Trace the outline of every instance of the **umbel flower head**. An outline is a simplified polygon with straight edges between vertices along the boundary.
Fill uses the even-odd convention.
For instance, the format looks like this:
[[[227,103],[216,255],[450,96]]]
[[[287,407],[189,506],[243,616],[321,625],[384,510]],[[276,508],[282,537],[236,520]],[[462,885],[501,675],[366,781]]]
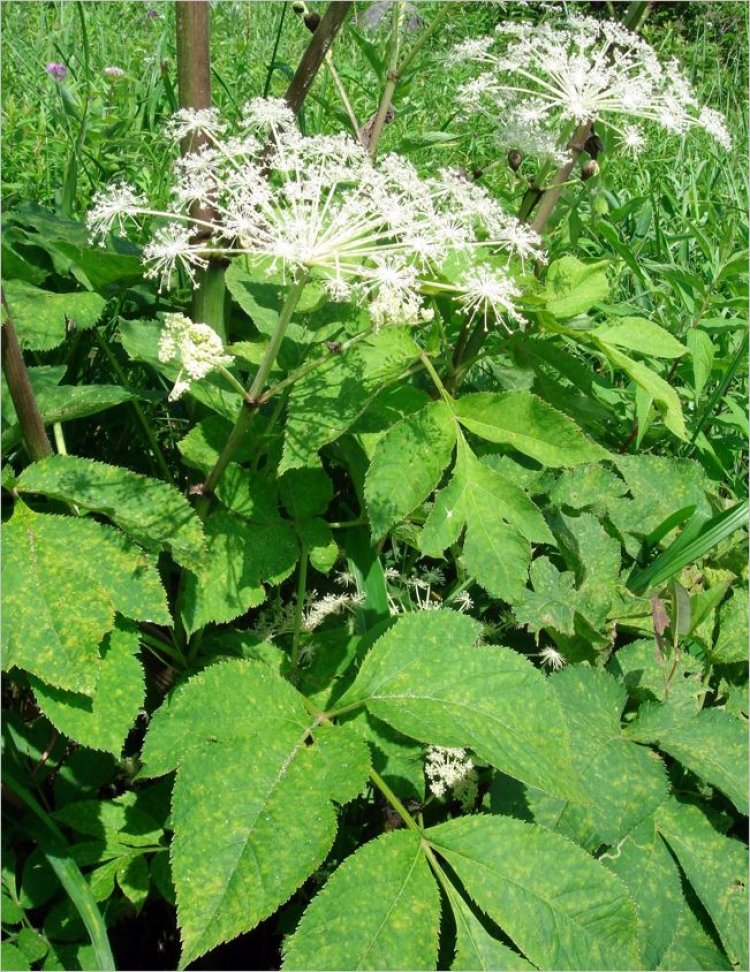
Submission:
[[[210,371],[230,365],[234,360],[232,356],[225,353],[220,337],[210,326],[204,323],[197,323],[178,313],[171,313],[164,316],[164,327],[159,340],[158,355],[160,362],[178,361],[181,367],[169,399],[174,400],[180,397],[189,389],[191,382],[204,378]]]
[[[422,179],[412,165],[399,156],[387,155],[374,164],[360,144],[344,134],[302,137],[284,100],[256,99],[246,106],[236,132],[230,137],[214,110],[179,111],[168,128],[174,141],[200,131],[208,143],[176,164],[171,204],[166,211],[151,210],[132,188],[122,183],[96,197],[87,222],[94,238],[116,229],[122,232],[124,220],[150,217],[157,222],[144,252],[148,276],[158,277],[161,286],[172,286],[178,267],[195,283],[195,272],[212,256],[231,258],[243,254],[294,281],[313,274],[322,279],[332,300],[353,300],[368,304],[375,326],[415,323],[430,317],[424,303],[425,293],[446,290],[467,316],[523,322],[513,303],[520,293],[509,274],[512,260],[543,259],[539,236],[510,216],[483,189],[446,170]],[[217,214],[210,220],[201,220],[190,214],[194,203]],[[446,267],[464,266],[464,275],[446,275]],[[473,277],[467,270],[478,264]]]
[[[720,114],[708,108],[702,108],[675,59],[662,66],[649,44],[616,22],[572,14],[562,26],[510,22],[498,24],[494,36],[466,41],[456,46],[451,57],[458,62],[473,61],[482,66],[483,72],[459,89],[459,103],[468,110],[486,113],[496,123],[499,118],[508,130],[502,141],[529,154],[553,154],[565,121],[574,126],[599,120],[619,133],[623,147],[637,152],[644,140],[637,120],[653,121],[672,133],[683,133],[694,127],[704,128],[723,148],[731,147],[731,138]]]

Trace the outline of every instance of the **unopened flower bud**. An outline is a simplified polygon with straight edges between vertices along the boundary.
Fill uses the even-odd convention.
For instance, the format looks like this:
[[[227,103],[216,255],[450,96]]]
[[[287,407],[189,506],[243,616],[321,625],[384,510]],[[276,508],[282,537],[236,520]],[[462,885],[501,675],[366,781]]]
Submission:
[[[311,33],[314,33],[321,19],[320,14],[314,11],[310,11],[304,15],[303,20],[304,23]]]
[[[597,176],[600,172],[600,168],[598,164],[595,160],[591,159],[581,167],[581,177],[582,181],[586,181],[593,177]]]
[[[523,156],[520,150],[517,149],[513,149],[508,152],[507,158],[509,167],[515,172],[519,170],[523,161]]]

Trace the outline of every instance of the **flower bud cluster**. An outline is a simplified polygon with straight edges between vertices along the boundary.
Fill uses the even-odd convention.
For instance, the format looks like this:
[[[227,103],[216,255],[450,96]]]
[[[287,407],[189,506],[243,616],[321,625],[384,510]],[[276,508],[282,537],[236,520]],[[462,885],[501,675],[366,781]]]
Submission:
[[[458,789],[465,790],[467,782],[473,783],[473,791],[476,795],[476,774],[473,763],[469,756],[467,751],[461,748],[430,746],[427,753],[425,764],[425,772],[430,790],[436,797],[442,797],[450,789]]]
[[[170,400],[176,400],[189,389],[191,382],[204,378],[210,371],[233,364],[233,357],[225,353],[220,337],[210,326],[204,323],[195,323],[180,313],[171,313],[164,316],[164,327],[159,340],[158,357],[161,362],[178,361],[181,368],[174,386],[169,396]]]
[[[322,279],[332,300],[351,300],[368,304],[375,326],[416,323],[430,318],[432,311],[424,306],[425,294],[446,291],[469,317],[480,315],[486,324],[491,316],[523,323],[514,303],[520,293],[510,274],[511,262],[543,259],[540,237],[508,214],[485,190],[450,170],[423,179],[405,158],[386,154],[375,165],[361,145],[345,134],[302,137],[284,100],[258,98],[246,105],[236,133],[231,137],[213,109],[179,111],[168,127],[175,142],[201,132],[204,145],[176,163],[171,205],[166,212],[152,211],[134,189],[121,183],[97,196],[87,222],[94,237],[101,238],[113,230],[123,233],[125,220],[151,216],[158,224],[143,252],[148,275],[158,277],[161,286],[170,286],[178,267],[195,283],[195,272],[213,257],[231,258],[242,254],[291,279],[314,274]],[[195,206],[200,206],[203,218],[194,216]]]
[[[636,119],[656,123],[668,131],[681,134],[692,128],[702,128],[725,149],[731,148],[731,138],[720,113],[700,105],[691,86],[674,59],[662,66],[650,44],[618,23],[572,13],[563,25],[502,22],[493,35],[460,43],[453,50],[451,58],[456,63],[475,62],[483,68],[482,72],[459,88],[458,101],[465,110],[486,114],[496,124],[502,118],[501,144],[527,154],[559,161],[562,130],[565,122],[579,125],[600,120],[618,133],[622,147],[635,153],[642,145],[645,137]]]

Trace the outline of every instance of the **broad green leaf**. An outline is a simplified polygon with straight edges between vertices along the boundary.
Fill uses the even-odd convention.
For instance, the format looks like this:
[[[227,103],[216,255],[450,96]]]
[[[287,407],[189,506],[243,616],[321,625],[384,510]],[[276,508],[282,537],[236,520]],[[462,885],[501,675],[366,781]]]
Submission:
[[[726,837],[713,828],[709,820],[698,807],[671,799],[659,808],[656,817],[658,829],[671,848],[686,876],[712,920],[730,959],[740,969],[748,966],[748,911],[747,892],[748,872],[747,849],[740,841]]]
[[[283,302],[283,292],[277,284],[264,281],[259,273],[255,273],[239,260],[232,260],[224,275],[227,289],[233,298],[251,319],[256,328],[263,334],[271,336],[278,322],[280,309]],[[294,330],[290,336],[296,336]]]
[[[298,545],[292,525],[278,518],[259,523],[253,523],[222,509],[216,509],[205,521],[206,550],[199,567],[186,575],[183,608],[183,619],[188,633],[193,633],[211,622],[222,623],[230,621],[263,602],[266,595],[264,584],[277,584],[292,571],[298,557]]]
[[[505,393],[478,392],[461,396],[456,403],[456,414],[461,424],[477,435],[492,442],[507,445],[547,466],[573,466],[606,458],[608,454],[603,448],[590,440],[572,420],[530,392],[519,390]]]
[[[688,437],[682,407],[678,393],[666,380],[645,365],[623,354],[611,345],[599,339],[599,345],[613,365],[621,369],[652,398],[661,413],[665,425],[679,438],[685,441]]]
[[[698,713],[668,704],[664,705],[648,705],[641,708],[637,719],[626,728],[625,736],[637,742],[654,744],[729,797],[742,814],[748,815],[748,747],[747,726],[728,713],[719,709],[705,709]]]
[[[283,455],[279,471],[311,465],[319,449],[336,439],[351,426],[388,382],[395,380],[412,361],[419,356],[419,349],[407,328],[389,327],[366,339],[341,355],[335,355],[294,384],[290,397]]]
[[[178,766],[171,812],[174,829],[171,860],[183,946],[181,968],[217,945],[247,931],[278,908],[324,860],[336,835],[336,817],[331,802],[359,792],[365,782],[366,758],[361,742],[345,727],[328,727],[317,742],[315,724],[298,692],[263,664],[246,661],[231,661],[213,665],[181,687],[154,715],[144,747],[145,774],[163,774]],[[231,781],[227,777],[227,765],[232,765]]]
[[[474,901],[492,918],[536,967],[561,970],[600,969],[631,969],[639,967],[635,907],[624,884],[578,846],[544,828],[507,817],[484,815],[459,817],[427,830],[425,835],[434,849],[449,863]]]
[[[721,951],[713,937],[686,901],[684,901],[675,926],[673,938],[657,969],[667,972],[678,970],[682,972],[695,972],[695,970],[725,970],[730,971],[733,967],[726,955]]]
[[[32,677],[31,682],[38,705],[56,729],[71,739],[89,748],[107,751],[119,758],[126,738],[136,719],[145,697],[145,681],[143,669],[135,654],[139,645],[138,632],[134,626],[118,622],[116,629],[108,634],[103,643],[99,677],[93,697],[52,687]]]
[[[49,946],[44,937],[29,927],[25,927],[19,932],[17,941],[18,946],[28,961],[33,962],[38,962],[48,953]],[[3,965],[6,970],[12,967],[8,965]]]
[[[163,482],[122,468],[74,456],[58,455],[35,463],[25,469],[17,481],[17,488],[22,492],[39,493],[102,513],[144,545],[156,548],[168,547],[177,562],[191,569],[202,562],[203,538],[199,520],[189,503],[175,488]]]
[[[492,646],[475,646],[480,627],[472,619],[449,610],[403,615],[375,644],[364,660],[354,683],[337,702],[338,707],[362,701],[370,712],[406,735],[434,745],[471,748],[477,756],[514,777],[557,795],[587,800],[573,768],[564,717],[550,683],[527,659],[509,649]],[[550,724],[555,726],[555,745],[548,742]]]
[[[477,459],[460,437],[454,474],[449,483],[439,494],[425,524],[420,541],[422,552],[430,556],[439,557],[445,548],[454,543],[465,526],[464,558],[467,568],[480,584],[492,594],[510,601],[522,596],[531,557],[531,542],[554,542],[539,510],[521,489]]]
[[[18,336],[22,348],[37,351],[45,351],[57,347],[65,340],[69,329],[86,329],[94,326],[104,310],[106,302],[99,294],[82,292],[54,293],[40,289],[19,280],[4,281],[4,291]]]
[[[136,393],[114,385],[67,385],[44,389],[37,397],[37,404],[45,425],[86,417],[131,400],[137,397]],[[16,423],[5,430],[0,441],[3,450],[10,449],[22,440],[20,425]]]
[[[186,465],[207,473],[212,469],[232,430],[232,422],[220,415],[208,415],[193,427],[177,444],[179,450]],[[236,462],[241,463],[249,460],[256,454],[253,433],[257,426],[251,425],[247,435],[247,440],[239,444],[233,455]]]
[[[43,394],[59,385],[65,375],[67,369],[65,365],[54,366],[50,365],[42,365],[27,367],[28,377],[37,402]],[[4,424],[10,424],[16,422],[17,416],[5,375],[0,374],[0,412]]]
[[[632,698],[639,702],[652,702],[669,700],[670,706],[686,708],[692,715],[696,714],[705,697],[706,690],[702,683],[703,666],[697,659],[685,652],[681,653],[679,660],[662,655],[657,648],[654,636],[633,642],[618,649],[607,665],[607,669],[623,684]]]
[[[480,969],[489,972],[513,972],[531,970],[536,968],[519,954],[497,939],[492,937],[464,900],[451,884],[445,890],[452,909],[456,927],[456,953],[450,969],[466,972],[475,972]]]
[[[363,708],[345,716],[346,724],[368,743],[372,752],[372,765],[385,781],[402,799],[411,798],[423,803],[425,798],[424,746],[376,718]]]
[[[428,403],[421,411],[400,421],[378,440],[365,483],[365,496],[373,537],[378,540],[395,524],[403,519],[425,500],[436,486],[451,457],[456,437],[456,424],[451,410],[444,401]]]
[[[664,767],[657,755],[627,740],[620,729],[620,714],[627,702],[627,692],[611,676],[600,670],[578,665],[568,667],[554,674],[550,680],[562,709],[569,734],[574,768],[588,796],[587,803],[567,803],[544,796],[529,794],[527,799],[534,813],[535,821],[561,833],[592,852],[602,844],[613,845],[636,828],[667,798],[668,788]]]
[[[698,328],[691,328],[686,335],[686,342],[692,358],[694,385],[694,399],[698,401],[711,374],[714,360],[715,351],[713,342],[709,334]]]
[[[158,844],[163,836],[163,830],[144,802],[145,793],[129,791],[112,800],[81,800],[69,803],[54,813],[54,819],[78,833],[93,837],[98,841],[119,845],[121,855],[123,847],[148,847]]]
[[[679,358],[687,353],[688,349],[671,334],[656,323],[641,317],[623,317],[609,322],[594,329],[590,334],[608,344],[636,351],[648,356],[664,358]]]
[[[300,540],[305,546],[311,564],[314,568],[322,573],[329,573],[339,558],[339,548],[332,531],[324,519],[318,518],[298,522],[295,527]]]
[[[738,588],[726,602],[722,604],[719,610],[719,628],[716,640],[710,654],[711,659],[720,664],[730,664],[740,662],[747,662],[748,628],[748,607],[747,588]]]
[[[412,970],[435,969],[437,960],[440,907],[438,889],[422,850],[420,834],[412,831],[395,831],[366,844],[340,866],[308,907],[295,932],[285,943],[283,970],[329,970],[352,969],[385,970]]]
[[[216,496],[229,510],[255,523],[267,523],[278,520],[278,502],[276,486],[272,481],[256,472],[245,468],[235,463],[229,463],[216,488]]]
[[[127,899],[133,904],[137,913],[142,908],[148,896],[150,884],[150,877],[148,863],[143,855],[138,855],[119,862],[116,875],[118,885]]]
[[[561,507],[569,507],[576,511],[590,509],[597,513],[602,513],[607,510],[609,503],[615,501],[627,493],[627,486],[614,472],[601,465],[581,465],[575,468],[563,471],[557,482],[550,491],[549,495],[552,503]]]
[[[577,595],[575,588],[575,575],[571,572],[560,572],[547,557],[538,557],[532,563],[529,574],[532,590],[525,590],[516,597],[514,612],[518,624],[526,626],[529,631],[537,632],[545,628],[551,628],[564,634],[573,635],[575,631],[574,624]]]
[[[104,635],[114,627],[114,605],[111,595],[97,579],[94,565],[84,560],[71,562],[73,548],[65,545],[65,518],[43,518],[18,502],[13,516],[2,532],[3,560],[3,612],[4,668],[20,667],[59,688],[90,694],[95,690],[100,668],[99,645]],[[48,519],[54,519],[54,529],[49,537]]]
[[[333,496],[333,485],[327,473],[319,466],[289,470],[281,477],[279,484],[281,501],[291,517],[296,520],[304,520],[324,514]]]
[[[547,271],[544,294],[547,302],[547,310],[559,319],[564,320],[585,313],[596,304],[606,299],[609,291],[606,269],[609,261],[599,261],[594,263],[584,264],[574,256],[568,255],[551,263]]]
[[[653,818],[648,818],[607,853],[598,859],[619,877],[629,890],[636,906],[642,959],[641,968],[656,969],[674,938],[678,918],[685,904],[682,893],[680,874],[672,856],[660,836]]]

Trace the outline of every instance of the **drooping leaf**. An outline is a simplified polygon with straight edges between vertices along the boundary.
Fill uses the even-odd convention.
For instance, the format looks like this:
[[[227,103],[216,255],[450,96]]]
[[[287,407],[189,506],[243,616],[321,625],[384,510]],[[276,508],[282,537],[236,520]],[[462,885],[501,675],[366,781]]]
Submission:
[[[707,709],[690,712],[687,708],[667,705],[649,705],[642,707],[636,720],[626,728],[625,737],[641,743],[651,743],[674,758],[729,797],[742,814],[748,815],[748,746],[747,727],[732,715],[719,709]]]
[[[564,320],[586,312],[609,295],[609,287],[606,271],[609,262],[602,261],[586,264],[570,254],[551,263],[547,271],[545,286],[546,307],[549,312],[559,319]]]
[[[320,448],[336,439],[349,428],[386,383],[398,377],[407,365],[419,356],[419,350],[407,328],[391,327],[383,330],[323,364],[294,384],[290,399],[283,454],[280,471],[310,465]]]
[[[456,401],[456,414],[461,424],[477,435],[489,441],[509,446],[547,466],[569,466],[596,461],[607,457],[607,451],[588,438],[570,418],[553,408],[540,398],[527,391],[517,390],[503,393],[480,392],[463,395]]]
[[[653,818],[648,818],[607,853],[598,859],[619,877],[628,888],[636,906],[643,969],[656,969],[673,940],[678,919],[685,904],[682,893],[680,874],[672,857],[659,834]]]
[[[475,902],[492,918],[536,967],[562,970],[638,968],[635,906],[625,886],[611,872],[569,841],[544,828],[507,817],[483,815],[456,818],[425,831],[432,847],[450,864]]]
[[[20,280],[4,281],[4,290],[21,347],[36,351],[45,351],[56,347],[65,340],[68,330],[68,323],[75,329],[86,329],[94,326],[104,310],[106,302],[99,294],[82,292],[54,293],[40,289]]]
[[[26,468],[18,479],[17,488],[22,492],[39,493],[102,513],[144,545],[156,548],[168,547],[177,561],[188,568],[200,565],[203,546],[203,539],[199,520],[187,500],[173,487],[161,481],[115,466],[75,456],[57,455],[35,463]]]
[[[644,355],[663,358],[678,358],[688,353],[688,349],[671,334],[656,323],[641,317],[622,317],[595,328],[591,334],[608,344],[636,351]]]
[[[31,682],[38,705],[56,729],[72,740],[92,749],[104,750],[119,758],[127,735],[134,723],[145,698],[145,680],[142,666],[135,656],[139,642],[136,627],[118,620],[115,630],[106,635],[102,648],[102,656],[96,688],[92,697],[50,686],[32,677]]]
[[[319,969],[423,970],[436,968],[440,911],[438,891],[423,852],[420,835],[412,831],[396,831],[369,842],[343,863],[306,910],[295,933],[285,942],[283,970]]]
[[[456,425],[452,412],[444,401],[428,403],[421,411],[400,421],[378,440],[365,483],[365,496],[373,537],[379,539],[396,523],[403,519],[425,500],[437,485],[441,475],[451,458],[456,437]]]
[[[680,439],[688,440],[683,411],[678,393],[665,379],[645,365],[625,355],[606,342],[599,340],[599,345],[613,365],[623,371],[652,398],[660,411],[665,425]]]
[[[215,946],[248,930],[276,910],[323,861],[336,834],[336,818],[330,799],[343,800],[360,791],[368,763],[362,742],[345,727],[326,728],[317,742],[314,719],[307,713],[302,695],[263,664],[249,661],[232,661],[213,665],[186,683],[155,713],[142,751],[146,775],[161,775],[178,767],[171,811],[174,830],[171,860],[183,946],[181,968]]]
[[[450,968],[455,971],[474,972],[481,969],[490,972],[523,972],[536,968],[515,951],[491,935],[453,886],[449,885],[446,891],[453,913],[456,926],[456,953]]]
[[[730,959],[739,969],[748,965],[748,904],[747,891],[748,871],[746,846],[737,840],[726,837],[715,829],[699,808],[671,798],[658,809],[656,820],[659,831],[670,846],[686,876],[712,920]]]
[[[223,509],[217,509],[205,520],[206,551],[199,567],[186,575],[183,608],[183,619],[188,632],[193,633],[211,622],[222,623],[230,621],[263,602],[266,595],[264,584],[277,584],[292,571],[298,557],[298,544],[291,524],[278,518],[258,523],[250,522]]]
[[[567,741],[567,728],[554,692],[545,677],[526,659],[509,649],[492,646],[474,646],[479,633],[478,624],[466,616],[446,610],[402,616],[375,644],[363,662],[355,682],[336,703],[342,706],[363,701],[369,712],[408,736],[436,745],[470,748],[480,757],[510,775],[550,792],[574,799],[587,799],[580,788]],[[550,722],[557,728],[554,746],[548,744]]]
[[[536,821],[572,839],[592,852],[602,844],[613,845],[636,828],[667,798],[668,790],[664,766],[658,757],[627,740],[620,729],[620,714],[627,702],[627,692],[611,676],[600,670],[579,665],[567,667],[550,678],[560,704],[569,733],[574,767],[588,795],[588,802],[567,803],[545,796],[529,794],[528,799]]]

